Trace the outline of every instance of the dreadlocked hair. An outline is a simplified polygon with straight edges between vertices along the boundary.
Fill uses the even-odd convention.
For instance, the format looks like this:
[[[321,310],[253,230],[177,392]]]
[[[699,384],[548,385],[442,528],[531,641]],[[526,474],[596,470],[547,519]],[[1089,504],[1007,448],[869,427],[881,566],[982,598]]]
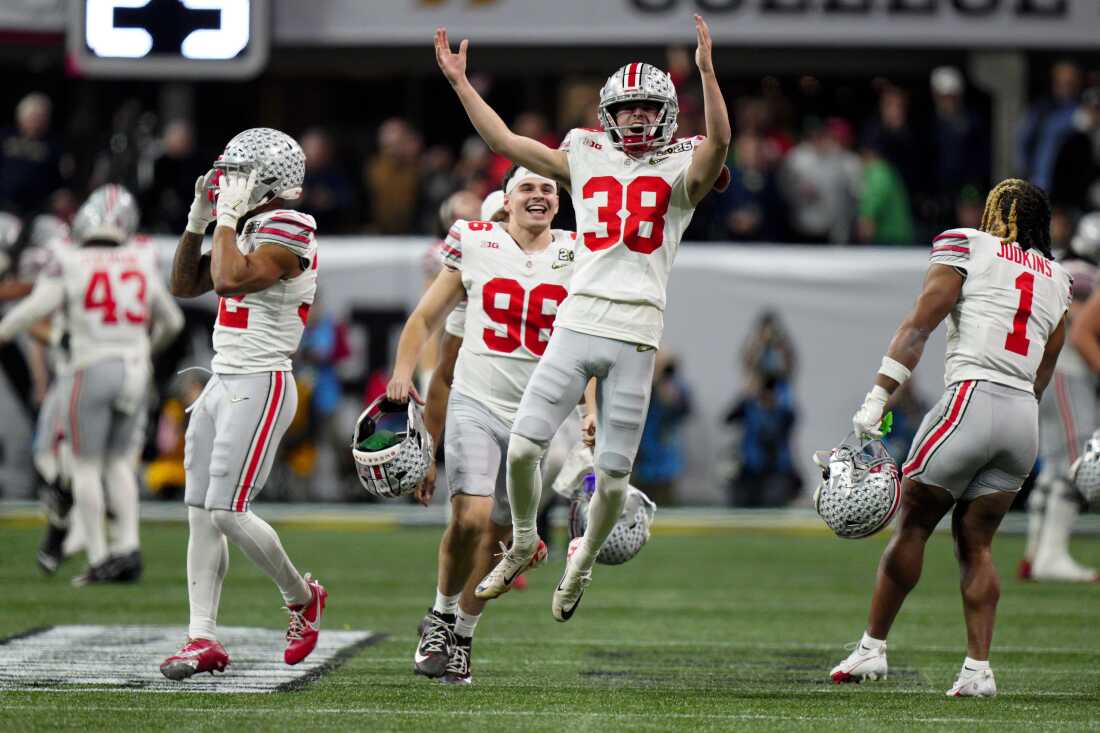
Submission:
[[[1002,181],[991,190],[987,197],[980,227],[982,231],[1004,240],[1017,243],[1022,249],[1036,249],[1048,258],[1052,258],[1050,229],[1051,209],[1048,197],[1042,189],[1023,179],[1010,178]]]

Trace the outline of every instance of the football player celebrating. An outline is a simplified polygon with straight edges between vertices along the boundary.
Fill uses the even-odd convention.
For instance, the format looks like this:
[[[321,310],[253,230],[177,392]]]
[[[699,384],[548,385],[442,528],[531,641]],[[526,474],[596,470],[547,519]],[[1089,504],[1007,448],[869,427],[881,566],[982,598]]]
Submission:
[[[293,666],[315,649],[327,593],[320,583],[295,569],[273,528],[250,510],[251,502],[264,486],[282,438],[296,413],[297,393],[289,358],[298,348],[315,292],[318,266],[314,219],[309,215],[282,207],[283,201],[300,197],[305,158],[298,142],[282,132],[268,128],[252,128],[233,137],[213,169],[198,179],[186,229],[176,250],[171,277],[171,291],[179,297],[194,297],[213,290],[221,297],[213,335],[212,377],[190,410],[192,414],[185,436],[186,499],[190,534],[186,558],[191,621],[185,645],[161,664],[162,674],[177,681],[201,672],[223,671],[230,659],[216,636],[217,611],[228,562],[228,538],[277,584],[290,615],[284,661]],[[210,200],[215,199],[217,221],[210,253],[201,253],[205,230],[215,216]]]
[[[674,141],[678,103],[669,75],[647,63],[630,63],[613,73],[601,90],[599,110],[603,131],[574,129],[558,151],[512,132],[478,94],[466,77],[467,39],[452,53],[445,28],[436,30],[436,60],[482,138],[492,150],[571,188],[578,229],[575,272],[552,339],[525,393],[514,423],[508,450],[508,493],[512,508],[513,545],[477,588],[477,596],[487,599],[504,594],[539,549],[536,518],[541,491],[539,462],[557,428],[577,403],[590,377],[597,378],[598,419],[595,448],[597,485],[584,538],[570,560],[553,596],[552,613],[560,622],[571,618],[591,577],[594,561],[621,512],[649,401],[655,352],[661,338],[667,279],[682,235],[697,205],[719,180],[731,135],[727,112],[713,67],[709,29],[701,17],[695,16],[698,46],[695,55],[704,93],[706,136]]]
[[[85,545],[89,568],[72,580],[75,585],[137,579],[141,574],[137,461],[144,440],[145,404],[152,370],[150,354],[169,344],[183,326],[183,315],[162,285],[151,246],[134,238],[140,216],[133,196],[121,186],[109,183],[93,192],[74,218],[72,232],[75,247],[57,247],[30,294],[0,321],[0,342],[5,342],[55,312],[63,310],[70,334],[71,362],[61,388],[67,402],[66,429],[71,455],[71,482],[74,515]],[[62,535],[56,535],[44,567],[53,569],[60,560]],[[116,532],[109,543],[106,528],[106,506],[114,513]]]
[[[1081,565],[1070,555],[1069,544],[1072,528],[1086,502],[1071,480],[1071,467],[1081,454],[1083,443],[1097,426],[1096,394],[1097,378],[1074,341],[1077,322],[1093,289],[1097,273],[1096,268],[1085,260],[1073,259],[1062,263],[1073,279],[1073,302],[1070,307],[1068,322],[1070,342],[1063,351],[1054,373],[1051,387],[1040,402],[1040,473],[1028,498],[1028,539],[1024,559],[1020,562],[1019,574],[1021,578],[1039,581],[1094,582],[1100,580],[1098,570]],[[1093,353],[1100,351],[1100,345],[1093,344]],[[1096,313],[1094,309],[1092,327],[1096,328]]]
[[[454,683],[472,682],[470,656],[474,631],[486,601],[473,596],[473,585],[491,567],[494,549],[508,541],[511,530],[507,494],[501,478],[510,428],[524,390],[552,332],[558,305],[565,299],[573,264],[575,234],[550,228],[559,203],[557,182],[521,167],[506,181],[504,202],[508,223],[457,220],[450,230],[440,255],[445,267],[410,316],[402,332],[387,397],[400,402],[417,395],[412,386],[413,371],[422,348],[447,315],[465,297],[466,317],[446,412],[444,453],[452,508],[450,520],[440,544],[436,600],[421,625],[421,637],[413,660],[416,673]],[[438,399],[431,399],[425,420],[435,441],[439,437]],[[524,567],[536,565],[545,557],[545,546]],[[453,338],[457,329],[456,323],[448,328]],[[445,381],[445,369],[436,374]]]
[[[878,437],[885,403],[916,367],[929,335],[948,317],[945,396],[927,413],[903,467],[902,497],[895,533],[881,557],[865,634],[850,656],[831,670],[832,681],[839,683],[887,676],[886,637],[903,603],[920,578],[925,542],[950,510],[967,632],[967,656],[949,696],[994,696],[997,690],[988,659],[1000,586],[990,551],[993,535],[1035,462],[1038,447],[1038,403],[1051,377],[1066,334],[1066,314],[1071,299],[1069,274],[1051,255],[1049,202],[1041,189],[1023,180],[1007,179],[988,194],[980,230],[961,228],[946,231],[933,240],[929,269],[914,309],[898,328],[868,395],[852,420],[856,435]]]

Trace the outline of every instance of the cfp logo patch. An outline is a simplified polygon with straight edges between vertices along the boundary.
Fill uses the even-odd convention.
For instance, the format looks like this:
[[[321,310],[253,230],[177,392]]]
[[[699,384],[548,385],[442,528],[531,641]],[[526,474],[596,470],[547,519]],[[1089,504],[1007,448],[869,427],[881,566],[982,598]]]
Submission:
[[[658,165],[674,154],[693,150],[693,141],[689,139],[681,141],[660,151],[656,156],[651,157],[648,161],[650,165]]]

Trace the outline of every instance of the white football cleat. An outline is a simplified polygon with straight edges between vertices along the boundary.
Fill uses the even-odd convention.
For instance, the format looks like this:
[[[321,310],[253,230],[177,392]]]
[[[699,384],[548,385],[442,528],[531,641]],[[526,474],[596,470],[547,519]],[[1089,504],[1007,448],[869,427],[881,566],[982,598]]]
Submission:
[[[572,560],[578,544],[583,539],[579,537],[573,539],[570,543],[567,554],[565,571],[553,595],[552,604],[552,612],[555,619],[560,622],[568,621],[572,617],[578,606],[585,590],[591,581],[592,571],[579,572],[573,567]]]
[[[502,559],[479,583],[475,589],[475,597],[486,600],[496,598],[510,590],[515,580],[527,570],[536,567],[546,559],[548,553],[545,543],[540,539],[530,554],[522,555],[501,543]]]
[[[997,693],[996,686],[992,670],[988,668],[976,671],[969,669],[964,665],[952,688],[945,693],[947,697],[994,697]]]
[[[1068,555],[1055,559],[1050,559],[1046,556],[1039,555],[1031,565],[1031,579],[1037,581],[1071,582],[1080,583],[1095,583],[1100,582],[1100,574],[1094,569],[1079,564]]]
[[[832,681],[837,684],[853,682],[859,683],[865,680],[883,680],[887,678],[888,668],[885,642],[876,648],[872,649],[865,647],[861,641],[856,643],[852,652],[847,658],[831,670],[830,675]]]

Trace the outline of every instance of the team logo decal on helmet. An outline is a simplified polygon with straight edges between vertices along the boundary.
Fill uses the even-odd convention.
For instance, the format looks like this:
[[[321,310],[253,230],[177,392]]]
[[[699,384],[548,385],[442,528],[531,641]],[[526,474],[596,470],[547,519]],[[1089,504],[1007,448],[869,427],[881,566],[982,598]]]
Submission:
[[[1085,444],[1083,453],[1070,468],[1070,475],[1072,484],[1084,497],[1089,504],[1095,505],[1100,503],[1100,430],[1097,430]]]
[[[817,512],[834,533],[841,538],[854,539],[868,537],[878,532],[890,522],[900,505],[901,481],[897,467],[880,439],[860,444],[849,443],[855,436],[849,435],[845,442],[831,451],[819,451],[813,458],[823,473],[823,480],[814,495],[814,504]]]
[[[635,62],[624,66],[610,76],[601,89],[598,111],[599,120],[615,148],[631,154],[641,154],[664,147],[672,140],[677,126],[678,104],[675,88],[669,74],[649,64]],[[621,104],[638,101],[648,101],[659,105],[658,114],[653,124],[641,126],[635,125],[618,125],[615,120],[614,109]]]
[[[128,190],[118,184],[107,184],[96,189],[81,207],[74,218],[71,230],[74,239],[81,244],[95,240],[106,240],[121,244],[127,241],[136,233],[139,221],[139,211],[135,200]]]
[[[229,141],[223,153],[215,163],[213,168],[225,172],[250,172],[253,168],[257,169],[257,181],[249,202],[249,210],[253,209],[277,197],[290,200],[300,198],[305,170],[305,156],[299,144],[287,134],[271,128],[252,128],[240,132]]]
[[[375,400],[362,412],[357,421],[352,444],[352,452],[360,481],[368,493],[383,498],[395,498],[413,493],[424,479],[434,457],[434,452],[431,437],[425,427],[420,407],[412,400],[406,405],[390,401],[383,396]]]

